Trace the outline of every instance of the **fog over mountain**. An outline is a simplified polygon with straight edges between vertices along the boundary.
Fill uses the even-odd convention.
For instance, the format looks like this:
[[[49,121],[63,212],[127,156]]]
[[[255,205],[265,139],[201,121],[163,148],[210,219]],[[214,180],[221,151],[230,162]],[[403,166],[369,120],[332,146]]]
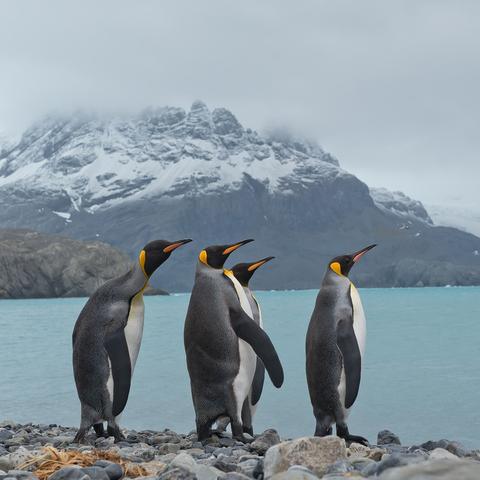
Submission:
[[[232,262],[274,255],[278,258],[255,277],[255,285],[261,288],[308,288],[318,286],[328,259],[339,254],[351,252],[371,243],[380,244],[362,262],[353,275],[360,285],[373,286],[456,285],[480,284],[480,238],[452,228],[437,227],[422,204],[402,193],[380,188],[371,189],[359,179],[341,167],[338,160],[315,142],[297,137],[284,131],[273,131],[267,137],[241,124],[233,113],[224,108],[209,109],[205,103],[196,100],[188,111],[177,107],[150,108],[134,115],[108,116],[80,113],[70,116],[49,116],[32,125],[17,142],[4,145],[0,150],[0,221],[5,228],[26,227],[81,239],[98,239],[114,245],[135,256],[146,242],[155,238],[194,238],[189,254],[163,265],[161,285],[168,290],[186,291],[191,287],[196,256],[204,245],[253,237],[257,241],[232,256]]]
[[[187,109],[197,97],[212,107],[225,107],[233,111],[240,122],[259,131],[270,126],[286,125],[315,139],[340,159],[343,167],[371,185],[400,191],[429,205],[460,208],[472,218],[480,214],[478,192],[480,137],[477,130],[480,123],[480,63],[473,60],[480,57],[480,2],[472,0],[457,2],[441,0],[404,1],[348,0],[261,1],[226,2],[222,0],[167,2],[152,0],[112,0],[73,2],[50,0],[47,5],[34,0],[0,1],[0,66],[0,131],[21,133],[39,117],[52,111],[69,114],[78,110],[134,114],[150,105],[175,105]]]

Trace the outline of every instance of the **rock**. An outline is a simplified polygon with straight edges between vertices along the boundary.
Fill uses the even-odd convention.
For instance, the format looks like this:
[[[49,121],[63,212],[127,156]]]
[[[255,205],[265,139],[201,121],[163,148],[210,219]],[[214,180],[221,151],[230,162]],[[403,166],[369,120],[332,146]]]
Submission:
[[[401,443],[399,437],[395,434],[389,430],[386,429],[379,432],[378,431],[377,440],[377,445],[385,445],[394,444],[401,445]]]
[[[95,447],[99,449],[107,449],[111,448],[115,444],[115,440],[113,436],[109,436],[111,437],[105,438],[101,437],[96,439],[95,442]]]
[[[385,449],[376,447],[371,448],[366,446],[359,443],[352,443],[347,449],[347,455],[352,458],[370,458],[378,462],[387,451]]]
[[[0,423],[0,428],[2,428],[17,429],[19,426],[20,425],[12,420],[5,420],[1,422]]]
[[[167,435],[161,434],[162,435],[157,435],[152,438],[150,442],[154,445],[157,445],[167,443],[179,443],[180,440],[171,435]]]
[[[192,448],[185,450],[185,452],[195,458],[200,456],[205,454],[203,453],[205,453],[203,449],[201,448]]]
[[[4,456],[0,457],[0,470],[4,471],[8,471],[14,468],[14,466],[11,461],[9,457],[10,456]]]
[[[361,471],[362,475],[367,476],[379,475],[386,470],[391,468],[408,465],[414,463],[423,462],[426,458],[420,455],[408,454],[393,454],[391,455],[385,455],[380,462],[373,462],[365,466]]]
[[[182,452],[175,457],[171,462],[170,467],[175,468],[180,468],[189,472],[195,474],[197,464],[196,463],[192,456]]]
[[[8,254],[2,254],[2,260],[4,267],[0,273],[0,297],[9,298],[27,298],[89,296],[103,283],[126,272],[130,266],[130,261],[127,256],[109,245],[99,242],[73,240],[69,238],[43,234],[26,230],[0,230],[0,241]],[[29,281],[35,277],[35,282]]]
[[[88,467],[85,467],[81,470],[93,480],[109,480],[109,476],[107,473],[105,469],[99,466],[92,466]]]
[[[193,458],[189,455],[182,452],[176,456],[174,460],[171,462],[170,467],[174,469],[178,469],[183,470],[197,477],[197,480],[215,480],[224,476],[223,472],[216,468],[205,465],[197,464]],[[160,478],[163,478],[164,473]]]
[[[458,442],[452,441],[446,439],[442,439],[437,441],[429,441],[424,443],[420,445],[420,448],[424,449],[424,450],[431,451],[437,448],[441,448],[447,450],[455,455],[459,457],[463,457],[468,454],[467,450]],[[418,446],[412,446],[410,450],[419,448]]]
[[[225,474],[216,468],[205,465],[198,465],[195,472],[197,479],[198,480],[216,480],[220,478],[223,478]]]
[[[122,467],[118,464],[104,460],[97,460],[99,461],[95,462],[94,466],[98,466],[104,468],[104,469],[108,476],[110,480],[117,480],[121,478],[123,476],[124,472]]]
[[[344,440],[333,436],[327,437],[305,437],[294,440],[281,443],[270,448],[266,453],[264,461],[264,474],[267,479],[276,474],[288,470],[289,467],[295,465],[301,465],[306,467],[320,477],[325,473],[329,465],[341,459],[346,459],[346,446]]]
[[[381,474],[378,480],[428,480],[432,479],[439,480],[478,480],[480,477],[480,463],[475,461],[458,459],[454,460],[442,459],[444,460],[430,460],[420,463],[391,469]]]
[[[18,449],[8,455],[9,459],[11,463],[14,467],[18,467],[40,453],[38,450],[29,450],[21,445]],[[1,469],[1,464],[0,467]]]
[[[3,442],[12,438],[13,436],[12,432],[11,431],[4,428],[0,428],[0,442]]]
[[[250,480],[250,477],[247,476],[243,474],[236,472],[230,472],[226,474],[224,478],[226,480]]]
[[[315,475],[308,469],[304,467],[299,465],[291,466],[286,473],[285,480],[315,480],[319,478]]]
[[[158,448],[158,450],[159,454],[163,454],[174,453],[178,452],[180,449],[180,445],[177,443],[162,443]]]
[[[429,455],[429,459],[434,460],[448,459],[449,460],[459,460],[459,457],[450,452],[449,451],[442,448],[437,448],[433,450],[432,450]]]
[[[76,467],[66,467],[57,471],[50,476],[48,480],[90,480],[90,477],[84,472],[82,468]]]
[[[350,460],[350,465],[352,469],[362,473],[366,471],[368,469],[373,467],[370,466],[378,464],[375,461],[369,458],[356,458]]]
[[[240,461],[237,466],[237,467],[240,472],[250,477],[253,477],[253,474],[256,469],[258,464],[260,460],[258,460],[253,458],[248,460]]]
[[[264,455],[269,448],[280,443],[281,441],[280,437],[277,431],[273,429],[266,429],[263,433],[256,437],[254,441],[250,445],[251,449],[259,453],[259,454]]]
[[[237,443],[234,439],[226,437],[223,437],[219,439],[218,443],[223,447],[229,447],[233,446]]]
[[[7,472],[8,477],[9,476],[14,477],[19,480],[30,480],[37,479],[37,477],[32,472],[23,470],[11,470]]]
[[[230,456],[231,455],[233,450],[232,449],[231,447],[219,447],[212,452],[214,456],[218,457],[218,456],[222,454],[228,456]]]
[[[170,454],[168,454],[157,456],[156,459],[166,464],[169,464],[175,459],[176,455],[177,454],[172,453]]]
[[[237,470],[237,466],[234,462],[229,462],[225,459],[221,458],[217,458],[213,465],[214,467],[223,472],[234,472]]]
[[[325,473],[328,474],[344,474],[352,471],[356,469],[347,461],[345,460],[339,460],[334,463],[328,466]],[[365,459],[361,459],[362,462]]]
[[[158,480],[196,480],[196,476],[192,473],[180,468],[175,468],[167,471],[155,478]]]

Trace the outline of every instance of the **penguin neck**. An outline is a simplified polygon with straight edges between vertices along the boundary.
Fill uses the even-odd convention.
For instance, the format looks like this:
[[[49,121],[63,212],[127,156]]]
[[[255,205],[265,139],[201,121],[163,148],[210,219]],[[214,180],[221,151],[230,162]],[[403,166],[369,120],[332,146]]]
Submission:
[[[148,284],[149,278],[145,273],[143,269],[137,261],[129,273],[129,277],[125,283],[125,287],[133,294],[141,293],[146,288]]]
[[[334,271],[329,267],[326,274],[325,274],[323,282],[324,285],[348,285],[348,287],[351,283],[350,279],[346,276],[339,274]]]
[[[196,270],[196,276],[210,276],[214,277],[216,276],[223,275],[223,268],[221,269],[214,268],[206,264],[199,260],[198,259]]]

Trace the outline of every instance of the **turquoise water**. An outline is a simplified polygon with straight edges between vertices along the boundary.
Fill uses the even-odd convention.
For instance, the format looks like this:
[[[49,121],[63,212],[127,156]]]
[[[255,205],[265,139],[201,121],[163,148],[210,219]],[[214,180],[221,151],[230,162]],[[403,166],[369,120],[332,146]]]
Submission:
[[[361,290],[368,326],[367,349],[360,392],[350,418],[350,430],[375,441],[378,430],[388,428],[399,434],[403,442],[411,444],[431,439],[446,438],[458,440],[470,447],[480,447],[480,417],[477,412],[480,396],[480,287],[465,288],[373,289]],[[0,419],[13,419],[20,422],[58,423],[66,425],[78,425],[79,405],[73,380],[71,361],[71,331],[85,299],[54,299],[50,300],[0,300]],[[183,347],[183,324],[189,297],[183,294],[167,297],[147,297],[144,337],[136,369],[129,401],[123,415],[122,425],[132,428],[173,429],[182,433],[194,428],[194,419]],[[317,291],[256,292],[262,307],[265,325],[276,347],[285,368],[286,379],[283,388],[278,391],[267,381],[254,426],[257,431],[269,427],[277,428],[283,436],[311,435],[314,427],[304,370],[304,337]]]

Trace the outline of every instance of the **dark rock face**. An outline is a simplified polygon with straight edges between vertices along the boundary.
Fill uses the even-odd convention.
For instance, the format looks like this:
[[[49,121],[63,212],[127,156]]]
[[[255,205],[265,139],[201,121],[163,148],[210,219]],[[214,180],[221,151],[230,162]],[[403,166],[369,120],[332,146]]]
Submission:
[[[377,444],[380,445],[393,445],[391,444],[401,445],[401,443],[399,437],[395,434],[389,430],[383,430],[378,433],[377,438]]]
[[[0,298],[31,298],[89,296],[106,281],[126,272],[130,266],[130,261],[123,253],[101,242],[86,242],[24,230],[0,230]],[[0,439],[10,432],[0,429]]]
[[[130,118],[101,119],[86,115],[45,119],[30,128],[16,145],[3,146],[0,156],[0,222],[4,228],[27,228],[83,240],[101,240],[133,255],[151,238],[193,238],[197,247],[180,261],[166,263],[162,279],[157,279],[167,291],[186,291],[191,288],[196,257],[202,246],[252,237],[257,241],[235,254],[234,262],[272,255],[278,257],[254,280],[256,288],[318,288],[329,258],[351,252],[371,243],[380,244],[352,272],[352,280],[360,286],[404,287],[411,286],[480,285],[480,238],[452,228],[435,227],[423,205],[401,193],[369,188],[357,178],[340,168],[337,160],[314,142],[300,139],[285,131],[274,131],[264,136],[244,127],[230,111],[220,107],[211,112],[204,103],[196,101],[188,112],[174,107],[150,109]]]

